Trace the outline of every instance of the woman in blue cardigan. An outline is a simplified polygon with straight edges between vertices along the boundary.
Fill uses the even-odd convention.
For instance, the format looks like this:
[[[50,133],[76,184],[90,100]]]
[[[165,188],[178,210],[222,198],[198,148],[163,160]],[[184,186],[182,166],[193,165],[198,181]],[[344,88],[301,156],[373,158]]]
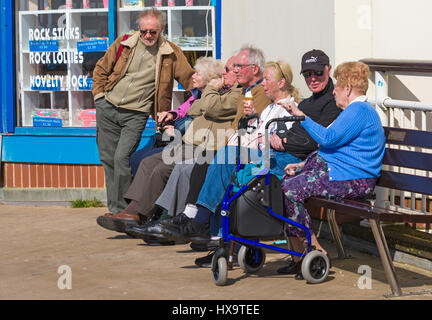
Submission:
[[[319,145],[319,150],[309,155],[305,161],[301,163],[287,165],[285,169],[286,173],[282,181],[282,186],[285,196],[285,208],[287,217],[304,225],[310,229],[312,234],[312,244],[320,251],[327,253],[319,244],[316,237],[313,233],[311,219],[303,203],[310,197],[314,196],[335,199],[352,198],[360,198],[373,192],[380,171],[385,148],[385,136],[379,116],[365,96],[368,88],[368,79],[370,72],[368,66],[360,62],[347,62],[338,66],[333,74],[337,82],[333,92],[337,106],[343,110],[335,121],[327,128],[317,124],[307,116],[301,124]],[[305,232],[291,225],[287,225],[287,232],[294,247],[298,252],[303,252],[305,248],[304,243]],[[291,264],[278,270],[282,274],[296,274],[296,279],[302,279],[300,258],[295,257]],[[292,115],[305,116],[294,104],[284,106]]]

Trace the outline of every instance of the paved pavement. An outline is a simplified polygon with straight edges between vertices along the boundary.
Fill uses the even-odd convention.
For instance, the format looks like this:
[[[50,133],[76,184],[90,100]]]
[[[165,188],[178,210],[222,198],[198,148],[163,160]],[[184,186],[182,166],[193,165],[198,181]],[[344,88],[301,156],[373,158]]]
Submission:
[[[217,287],[213,282],[210,269],[196,268],[193,260],[206,254],[191,250],[188,244],[162,247],[146,245],[142,240],[130,238],[122,234],[103,229],[96,224],[96,217],[106,212],[106,208],[76,209],[57,206],[26,206],[0,205],[0,299],[51,299],[58,300],[81,299],[105,299],[210,300],[226,299],[247,300],[276,300],[307,299],[328,300],[332,299],[349,300],[365,300],[408,299],[432,300],[432,272],[395,262],[397,275],[404,293],[423,293],[394,298],[384,297],[390,293],[379,258],[349,249],[353,259],[334,260],[328,279],[323,283],[315,285],[307,284],[303,281],[297,281],[291,276],[278,275],[275,270],[284,265],[285,255],[276,253],[268,253],[265,267],[255,275],[247,275],[238,267],[229,272],[227,286]],[[364,275],[357,272],[362,265],[371,267],[371,288],[360,289],[369,282],[358,280]],[[333,244],[323,241],[323,245],[333,257],[337,255]]]

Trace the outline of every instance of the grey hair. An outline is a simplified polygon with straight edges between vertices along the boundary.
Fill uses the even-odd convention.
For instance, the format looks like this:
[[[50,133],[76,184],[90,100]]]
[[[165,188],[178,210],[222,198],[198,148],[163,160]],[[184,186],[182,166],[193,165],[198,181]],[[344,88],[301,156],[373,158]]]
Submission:
[[[263,73],[264,70],[265,60],[264,54],[262,50],[255,47],[251,45],[243,45],[239,52],[246,51],[247,51],[249,55],[248,59],[249,63],[257,65],[259,68],[260,73]]]
[[[150,8],[152,9],[146,9],[142,11],[139,15],[137,19],[137,24],[139,24],[141,20],[142,19],[148,16],[152,16],[158,19],[160,26],[160,27],[165,26],[166,26],[167,21],[167,17],[166,12],[159,10],[155,8]]]
[[[194,68],[199,73],[206,83],[213,79],[217,79],[222,77],[222,73],[224,66],[222,62],[221,61],[211,57],[199,57],[195,63]]]

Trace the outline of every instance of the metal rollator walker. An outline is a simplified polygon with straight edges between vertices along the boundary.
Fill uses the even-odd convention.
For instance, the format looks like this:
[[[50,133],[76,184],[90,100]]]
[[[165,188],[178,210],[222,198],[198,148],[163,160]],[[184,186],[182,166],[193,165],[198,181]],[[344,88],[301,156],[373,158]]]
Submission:
[[[285,253],[302,258],[301,271],[304,278],[308,283],[319,283],[324,281],[328,275],[330,263],[327,256],[313,247],[311,243],[311,233],[308,228],[286,217],[284,207],[284,196],[281,186],[281,182],[278,177],[270,173],[270,147],[268,129],[271,123],[276,122],[303,121],[305,117],[290,117],[272,119],[266,124],[265,131],[264,170],[254,177],[246,185],[240,186],[238,191],[234,190],[235,184],[231,183],[226,191],[221,210],[223,231],[219,246],[212,259],[212,274],[214,283],[219,286],[225,285],[228,278],[228,270],[232,268],[232,264],[234,252],[234,243],[239,243],[241,247],[238,253],[238,263],[245,273],[256,273],[264,266],[266,256],[265,249]],[[305,252],[297,252],[259,242],[283,239],[287,239],[284,227],[285,223],[293,225],[305,231],[307,240]],[[258,114],[244,116],[240,119],[238,128],[237,173],[242,169],[241,159],[240,140],[251,119],[258,118]]]

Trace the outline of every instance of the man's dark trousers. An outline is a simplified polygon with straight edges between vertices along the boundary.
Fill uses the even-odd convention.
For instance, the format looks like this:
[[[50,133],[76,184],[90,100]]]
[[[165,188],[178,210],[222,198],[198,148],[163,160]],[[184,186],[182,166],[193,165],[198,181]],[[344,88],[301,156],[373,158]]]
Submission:
[[[104,99],[103,97],[95,102],[96,110],[97,134],[97,143],[99,152],[100,160],[104,168],[107,196],[107,205],[110,212],[115,214],[125,209],[127,204],[123,196],[129,188],[132,178],[130,163],[130,155],[135,151],[138,146],[149,115],[148,113],[116,107]]]

